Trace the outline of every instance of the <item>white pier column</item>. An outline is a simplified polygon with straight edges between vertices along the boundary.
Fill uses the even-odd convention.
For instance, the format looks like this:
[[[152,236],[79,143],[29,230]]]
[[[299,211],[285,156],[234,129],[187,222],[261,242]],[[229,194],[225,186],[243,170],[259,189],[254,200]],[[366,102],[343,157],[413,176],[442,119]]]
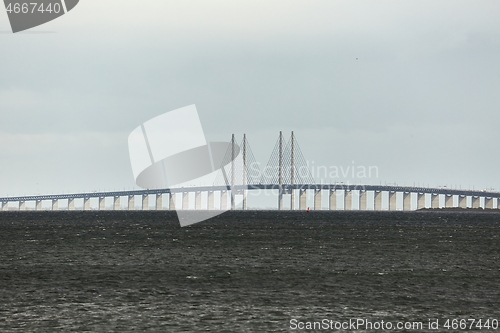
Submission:
[[[352,210],[352,190],[345,189],[344,192],[344,210]]]
[[[26,209],[26,205],[25,201],[19,201],[19,210],[21,211],[25,211]]]
[[[42,210],[42,200],[36,200],[35,203],[35,210]]]
[[[142,210],[149,210],[149,195],[147,194],[143,194],[142,197]]]
[[[8,202],[1,202],[1,210],[3,211],[7,211],[8,209]]]
[[[337,194],[335,189],[330,189],[329,194],[329,210],[336,210],[336,194]]]
[[[59,210],[58,205],[58,199],[53,199],[52,202],[52,210],[55,211]]]
[[[290,201],[291,199],[291,204],[290,208],[292,211],[296,209],[295,206],[295,191],[296,191],[295,189],[291,189],[290,192],[291,196]]]
[[[465,195],[459,195],[458,200],[458,206],[461,208],[467,208],[467,196]]]
[[[446,194],[445,197],[445,207],[448,208],[452,208],[454,205],[453,200],[454,196],[452,195],[450,195]]]
[[[201,204],[201,191],[196,191],[195,194],[195,210],[201,210],[202,205]]]
[[[248,191],[244,189],[243,192],[243,210],[247,210],[248,209],[247,204],[247,193]],[[292,192],[292,201],[293,199],[293,190]],[[293,211],[293,206],[292,209]]]
[[[120,204],[120,196],[114,196],[113,206],[113,210],[119,210],[121,209]]]
[[[306,207],[307,201],[307,194],[306,189],[300,189],[299,192],[299,210],[304,210],[308,207]]]
[[[403,192],[403,211],[410,211],[411,209],[411,192]]]
[[[493,209],[493,198],[491,197],[485,197],[485,209]]]
[[[90,210],[90,198],[86,197],[88,198],[84,198],[84,205],[83,210]]]
[[[169,210],[175,210],[176,208],[176,193],[169,192]]]
[[[480,197],[478,196],[472,196],[472,208],[480,208]]]
[[[208,201],[208,205],[207,203],[208,210],[214,210],[215,208],[215,200],[214,191],[208,191],[208,195],[207,199]]]
[[[75,210],[75,205],[74,200],[76,199],[72,198],[68,198],[68,210],[71,211]]]
[[[314,192],[314,210],[320,210],[322,209],[321,204],[322,206],[321,189],[315,189]]]
[[[227,190],[221,190],[220,208],[222,210],[227,210],[228,203],[227,200],[228,202],[227,196],[228,198]]]
[[[431,208],[439,208],[439,194],[432,193],[431,196]]]
[[[418,193],[417,196],[417,209],[425,209],[426,207],[426,197],[425,193]]]
[[[378,211],[382,210],[382,191],[374,191],[374,210]]]
[[[497,198],[497,209],[500,209],[500,198]]]
[[[99,210],[103,210],[107,209],[105,207],[105,197],[99,197]]]
[[[155,206],[155,210],[163,210],[163,197],[162,193],[157,193],[156,195]]]
[[[389,191],[389,211],[396,211],[397,209],[397,192],[393,191]]]
[[[363,190],[359,190],[359,210],[366,211],[367,209],[367,191]]]
[[[128,198],[128,210],[135,210],[135,195],[129,195]]]
[[[182,209],[184,210],[188,210],[189,208],[189,192],[183,192],[182,195]]]

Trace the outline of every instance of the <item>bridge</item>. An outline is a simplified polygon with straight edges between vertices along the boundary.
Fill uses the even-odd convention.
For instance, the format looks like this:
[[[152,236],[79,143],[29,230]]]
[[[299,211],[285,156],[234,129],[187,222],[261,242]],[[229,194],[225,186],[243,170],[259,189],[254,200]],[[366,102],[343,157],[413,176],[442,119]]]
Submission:
[[[315,182],[306,164],[293,132],[287,142],[281,131],[264,173],[259,170],[245,135],[240,146],[236,145],[234,135],[232,137],[232,144],[228,150],[225,160],[212,186],[192,186],[122,191],[18,196],[0,198],[1,210],[27,210],[26,202],[33,202],[36,210],[59,210],[59,201],[67,200],[66,210],[76,210],[75,200],[82,203],[79,209],[91,210],[91,199],[98,200],[97,210],[106,210],[106,200],[112,199],[112,210],[125,209],[121,205],[122,198],[127,199],[127,210],[136,210],[135,199],[140,197],[142,210],[150,210],[150,199],[154,200],[154,210],[221,210],[236,209],[236,196],[242,196],[241,209],[246,210],[248,191],[271,190],[278,192],[278,210],[285,210],[284,199],[288,195],[290,200],[289,210],[304,210],[310,207],[315,210],[327,209],[332,210],[402,210],[407,211],[426,208],[471,208],[500,209],[500,192],[456,189],[389,185],[319,184]],[[240,159],[235,158],[235,147],[241,147]],[[164,208],[163,201],[166,196],[168,206]],[[314,201],[308,205],[308,199],[311,195]],[[194,193],[194,206],[189,204]],[[43,206],[43,202],[50,201],[50,206]],[[177,206],[177,197],[180,197],[181,205]],[[387,204],[383,207],[383,197]],[[322,205],[325,199],[328,206]],[[217,206],[215,199],[218,195]]]

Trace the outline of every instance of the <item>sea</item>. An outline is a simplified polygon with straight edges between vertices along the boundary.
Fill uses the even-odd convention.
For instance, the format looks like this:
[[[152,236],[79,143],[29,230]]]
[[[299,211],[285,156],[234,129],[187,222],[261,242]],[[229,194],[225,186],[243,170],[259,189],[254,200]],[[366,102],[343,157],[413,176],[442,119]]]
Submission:
[[[181,228],[175,212],[167,211],[33,211],[0,213],[0,332],[470,332],[499,332],[500,308],[500,212],[484,210],[449,211],[443,209],[415,212],[303,211],[230,211],[207,221]]]

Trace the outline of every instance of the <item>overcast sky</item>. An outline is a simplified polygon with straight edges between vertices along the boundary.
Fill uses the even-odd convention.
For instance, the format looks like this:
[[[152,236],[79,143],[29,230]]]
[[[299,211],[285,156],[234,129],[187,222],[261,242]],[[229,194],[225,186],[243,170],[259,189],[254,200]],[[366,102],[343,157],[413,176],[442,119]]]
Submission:
[[[229,140],[233,132],[239,141],[245,132],[257,159],[265,165],[281,129],[287,135],[294,130],[306,159],[317,165],[344,167],[354,166],[378,166],[379,175],[370,179],[342,178],[333,180],[368,184],[391,183],[500,189],[500,2],[496,0],[468,1],[351,1],[254,1],[82,0],[71,12],[53,21],[23,33],[12,34],[6,12],[0,9],[0,196],[101,190],[128,189],[135,186],[128,155],[127,139],[130,132],[143,122],[165,112],[196,103],[208,141]]]

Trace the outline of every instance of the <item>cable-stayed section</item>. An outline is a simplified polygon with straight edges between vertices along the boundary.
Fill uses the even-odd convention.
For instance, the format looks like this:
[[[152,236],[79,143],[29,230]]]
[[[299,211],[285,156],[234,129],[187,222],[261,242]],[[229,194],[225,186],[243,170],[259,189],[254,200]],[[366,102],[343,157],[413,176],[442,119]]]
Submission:
[[[283,136],[280,131],[280,136],[277,141],[274,147],[270,157],[267,164],[262,172],[262,176],[260,182],[263,184],[280,184],[280,154],[282,159]]]

